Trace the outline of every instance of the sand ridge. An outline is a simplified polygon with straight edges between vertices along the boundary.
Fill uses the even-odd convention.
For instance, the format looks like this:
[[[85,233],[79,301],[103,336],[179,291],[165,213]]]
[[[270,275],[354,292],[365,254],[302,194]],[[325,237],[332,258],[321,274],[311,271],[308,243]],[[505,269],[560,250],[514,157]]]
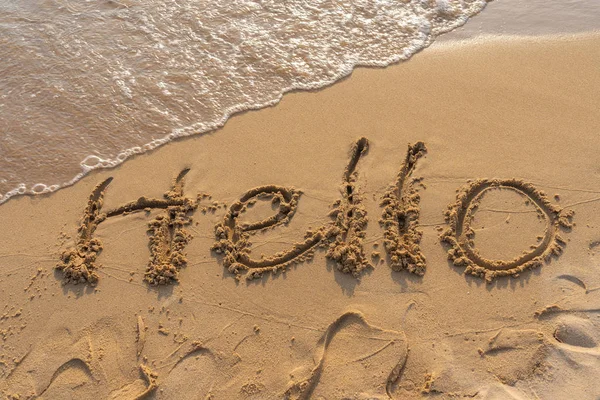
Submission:
[[[395,386],[400,378],[403,369],[405,365],[408,354],[408,345],[406,337],[403,332],[395,332],[376,327],[368,323],[365,317],[361,312],[355,311],[347,311],[331,323],[319,341],[320,351],[320,355],[316,364],[309,374],[308,377],[292,384],[285,392],[283,398],[287,400],[304,400],[312,398],[313,393],[318,384],[324,369],[326,359],[329,355],[328,352],[332,342],[339,333],[353,324],[361,326],[370,330],[372,335],[379,333],[394,335],[391,339],[384,339],[385,344],[374,352],[363,356],[356,360],[345,360],[349,366],[353,362],[361,362],[386,350],[390,345],[394,347],[393,351],[397,352],[397,363],[393,365],[387,376],[378,384],[385,387],[385,392],[389,398],[393,398],[393,393]],[[372,388],[362,387],[361,390],[367,391]]]
[[[157,199],[141,197],[136,200],[105,212],[101,212],[105,191],[112,180],[112,176],[96,186],[89,197],[88,205],[84,211],[81,224],[78,230],[78,238],[75,249],[66,249],[61,255],[56,268],[64,273],[64,283],[88,283],[93,285],[97,284],[98,280],[96,259],[102,248],[102,242],[92,236],[98,225],[109,218],[144,210],[147,214],[153,209],[165,209],[164,213],[157,216],[147,224],[150,240],[149,246],[151,254],[144,280],[152,285],[165,284],[178,280],[178,271],[188,263],[183,250],[192,238],[191,234],[185,230],[184,226],[191,224],[192,220],[189,215],[198,208],[199,202],[208,196],[200,193],[196,199],[183,196],[184,177],[190,171],[184,168],[174,180],[172,189],[166,192],[163,199]]]
[[[148,230],[150,237],[150,246],[151,257],[144,278],[150,285],[166,284],[178,280],[178,271],[187,265],[187,259],[183,251],[193,236],[183,227],[191,224],[193,219],[188,215],[198,208],[199,200],[184,197],[183,189],[185,176],[189,170],[185,169],[176,178],[172,189],[164,194],[165,199],[171,204],[166,209],[164,213],[157,216],[148,224]]]
[[[450,245],[448,257],[456,267],[465,266],[465,273],[483,277],[488,282],[499,276],[517,276],[524,270],[539,267],[553,256],[559,256],[566,243],[558,231],[571,229],[574,212],[552,204],[545,194],[530,183],[516,179],[477,179],[470,182],[458,191],[456,202],[448,206],[445,217],[449,226],[440,236],[441,241]],[[358,162],[368,152],[369,140],[363,137],[357,140],[351,148],[349,163],[345,170],[340,190],[342,198],[334,202],[329,215],[333,220],[314,231],[306,231],[303,242],[294,243],[291,249],[257,260],[251,258],[251,234],[288,224],[296,212],[302,191],[275,185],[268,185],[251,189],[230,206],[222,221],[214,226],[216,240],[211,249],[222,258],[223,265],[240,280],[243,270],[247,280],[259,278],[266,272],[276,273],[294,263],[299,263],[313,258],[317,247],[327,247],[326,257],[334,262],[341,272],[351,274],[358,278],[364,270],[374,267],[366,257],[363,244],[368,220],[367,212],[356,184]],[[178,271],[188,263],[184,250],[193,236],[184,227],[192,223],[191,215],[207,195],[201,193],[194,199],[183,195],[184,177],[190,171],[184,168],[174,181],[172,189],[164,194],[164,200],[142,198],[101,214],[104,193],[113,178],[108,179],[96,186],[89,198],[80,227],[76,248],[64,251],[56,268],[64,272],[64,282],[97,284],[96,260],[103,243],[92,236],[98,225],[108,218],[141,210],[148,212],[154,208],[165,209],[164,213],[157,216],[148,223],[150,259],[144,279],[151,285],[167,284],[178,281]],[[512,260],[489,260],[480,255],[473,242],[474,230],[469,226],[483,196],[491,190],[512,190],[528,200],[548,223],[540,242],[530,246],[531,250]],[[390,261],[390,267],[395,271],[405,270],[421,276],[425,273],[426,259],[419,245],[423,233],[418,230],[420,196],[414,186],[421,180],[410,177],[418,159],[426,153],[426,147],[422,141],[408,147],[406,157],[394,184],[383,194],[380,206],[384,210],[379,224],[384,228],[384,245]],[[269,199],[277,209],[276,214],[254,223],[239,223],[238,218],[259,199]]]
[[[254,188],[242,195],[240,200],[232,204],[221,222],[217,223],[214,228],[216,241],[211,248],[216,254],[221,255],[223,264],[231,274],[235,274],[239,280],[242,276],[242,271],[248,271],[245,277],[250,280],[261,276],[266,272],[276,273],[279,269],[284,269],[291,263],[304,260],[310,256],[312,248],[320,243],[324,236],[321,232],[311,235],[302,243],[295,244],[292,249],[286,252],[281,252],[270,257],[259,260],[250,259],[251,246],[250,237],[253,232],[272,228],[287,223],[295,213],[301,192],[293,188],[287,188],[273,185]],[[278,213],[261,221],[249,224],[238,224],[238,217],[247,210],[247,205],[251,204],[258,198],[269,198],[273,205],[277,205]]]
[[[552,256],[559,256],[565,243],[557,231],[572,228],[572,212],[551,203],[545,194],[530,184],[517,179],[479,179],[470,182],[458,191],[457,199],[445,214],[449,227],[440,237],[442,241],[454,245],[447,253],[455,266],[467,265],[465,272],[485,277],[487,282],[504,275],[518,276],[522,271],[539,266]],[[369,141],[362,137],[351,147],[349,164],[344,173],[341,189],[342,198],[333,204],[332,220],[315,232],[307,231],[305,242],[295,243],[291,249],[257,261],[250,257],[251,233],[287,224],[296,212],[302,191],[275,185],[260,186],[250,190],[230,206],[222,221],[214,227],[218,241],[212,246],[214,251],[223,255],[223,265],[239,278],[241,271],[248,271],[245,279],[254,279],[266,272],[276,272],[292,263],[302,262],[313,257],[315,248],[328,247],[326,258],[334,260],[341,272],[359,276],[363,268],[371,267],[363,253],[367,212],[356,184],[358,162],[368,150]],[[144,279],[152,285],[170,283],[177,281],[180,268],[188,263],[183,251],[192,236],[183,228],[191,224],[191,215],[207,195],[199,194],[195,199],[183,196],[184,178],[190,170],[184,169],[175,179],[171,190],[165,193],[163,200],[142,197],[105,213],[101,212],[105,190],[113,179],[107,179],[95,187],[90,196],[78,231],[77,250],[62,252],[60,268],[68,283],[97,282],[96,258],[103,244],[93,236],[97,226],[108,218],[156,208],[165,210],[148,223],[151,257]],[[511,261],[493,261],[482,258],[473,246],[470,223],[482,197],[491,190],[514,190],[536,207],[540,216],[548,221],[543,239],[533,250]],[[418,246],[422,235],[418,229],[420,197],[414,186],[420,179],[411,177],[416,161],[426,153],[424,142],[409,145],[406,157],[396,180],[383,195],[380,207],[384,208],[381,224],[385,229],[384,242],[391,260],[390,267],[396,271],[405,269],[418,275],[424,275],[426,259]],[[535,331],[520,330],[502,331],[489,340],[488,348],[478,349],[479,355],[490,363],[489,369],[504,384],[513,385],[534,375],[538,369],[542,369],[551,348],[543,334]],[[284,394],[286,399],[309,399],[319,384],[330,343],[346,325],[356,323],[370,329],[375,329],[358,310],[343,314],[327,328],[321,340],[321,356],[307,377],[293,383]],[[149,398],[160,386],[160,375],[149,366],[144,351],[147,340],[147,326],[142,315],[137,315],[136,355],[141,360],[140,375],[147,385],[134,399]],[[596,347],[596,342],[573,322],[574,329],[563,324],[554,331],[555,341],[583,347]],[[237,219],[258,199],[269,199],[278,212],[266,219],[243,224]],[[408,356],[408,343],[404,337],[404,351],[390,371],[384,383],[387,396],[392,399]],[[66,370],[74,368],[83,371],[93,380],[98,380],[98,367],[79,357],[70,359],[56,370],[49,385]],[[200,342],[194,341],[188,351],[171,353],[175,360],[170,365],[171,372],[184,360],[198,352],[213,352]],[[439,378],[427,373],[420,393],[447,393],[438,386]],[[527,353],[520,352],[522,367],[515,369],[497,355],[527,348]],[[260,393],[264,388],[248,383],[241,388],[244,393]],[[557,305],[541,310],[537,317],[561,310]],[[372,354],[377,354],[396,342],[392,340]],[[170,331],[159,324],[159,331],[168,336]],[[571,278],[576,283],[587,291],[586,286]]]
[[[422,234],[418,227],[420,210],[419,209],[420,196],[416,190],[415,185],[419,180],[411,177],[417,161],[427,152],[424,142],[418,142],[413,145],[409,144],[406,157],[395,182],[384,195],[380,205],[384,209],[379,223],[385,228],[384,242],[385,248],[390,258],[390,267],[395,271],[407,270],[418,275],[424,275],[426,268],[426,259],[419,246]]]
[[[369,140],[362,136],[352,147],[350,154],[350,161],[344,173],[342,186],[340,188],[342,198],[333,204],[333,209],[329,214],[334,220],[331,232],[332,239],[326,255],[328,259],[333,260],[340,271],[344,273],[348,273],[358,278],[366,269],[373,268],[365,254],[363,242],[366,235],[367,217],[367,211],[363,203],[363,197],[356,184],[358,162],[367,154],[369,147]]]
[[[537,189],[531,184],[518,179],[477,179],[467,184],[458,192],[456,202],[448,206],[448,210],[445,215],[447,223],[451,226],[440,235],[441,241],[449,244],[448,257],[456,267],[465,266],[465,273],[483,277],[487,282],[491,282],[495,277],[511,275],[517,277],[519,273],[527,269],[540,267],[545,261],[549,261],[552,256],[559,256],[566,242],[559,233],[560,230],[570,230],[573,226],[571,221],[574,212],[551,203],[545,193]],[[469,227],[472,216],[482,198],[489,190],[513,190],[535,205],[540,215],[548,221],[541,242],[531,246],[531,250],[512,260],[489,260],[480,256],[472,240],[475,232]]]
[[[359,277],[363,270],[372,267],[365,255],[362,242],[366,234],[365,230],[367,223],[366,209],[361,203],[361,196],[356,187],[356,168],[359,161],[368,151],[368,140],[363,137],[356,141],[350,150],[350,161],[344,172],[343,183],[340,189],[342,198],[333,203],[329,216],[333,220],[315,231],[310,230],[305,233],[305,241],[293,244],[292,250],[280,252],[270,257],[266,257],[258,261],[250,258],[251,247],[250,236],[252,232],[272,228],[289,222],[296,211],[301,192],[293,188],[287,188],[271,185],[252,189],[231,205],[223,221],[215,226],[216,243],[211,248],[218,254],[223,254],[223,265],[239,279],[243,270],[248,271],[244,278],[249,279],[260,278],[264,272],[276,273],[280,270],[285,270],[290,264],[302,262],[312,258],[317,247],[327,247],[326,257],[335,262],[340,271]],[[260,197],[267,197],[272,199],[273,204],[278,204],[278,213],[264,220],[249,224],[241,225],[237,223],[237,218],[246,210],[249,203]]]
[[[108,178],[96,186],[92,192],[82,218],[81,224],[78,228],[78,237],[75,248],[64,250],[60,256],[60,260],[56,268],[64,272],[64,283],[83,283],[88,282],[94,285],[98,280],[96,259],[102,249],[102,245],[101,241],[93,237],[94,232],[99,224],[107,218],[106,214],[100,213],[103,203],[103,198],[105,190],[112,180],[112,178]]]

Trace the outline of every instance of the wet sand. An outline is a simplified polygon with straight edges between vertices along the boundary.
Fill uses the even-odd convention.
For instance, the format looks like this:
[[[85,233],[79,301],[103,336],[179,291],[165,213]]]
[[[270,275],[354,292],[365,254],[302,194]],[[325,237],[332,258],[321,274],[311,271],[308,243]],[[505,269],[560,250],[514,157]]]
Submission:
[[[0,390],[13,398],[215,399],[390,398],[460,397],[529,399],[596,398],[600,390],[597,380],[600,351],[599,205],[600,91],[600,36],[500,40],[433,47],[405,63],[382,69],[357,69],[350,78],[319,92],[289,94],[276,107],[235,116],[219,131],[176,142],[110,170],[93,173],[74,186],[51,195],[13,199],[0,207],[1,334]],[[94,193],[95,188],[111,176],[112,180]]]

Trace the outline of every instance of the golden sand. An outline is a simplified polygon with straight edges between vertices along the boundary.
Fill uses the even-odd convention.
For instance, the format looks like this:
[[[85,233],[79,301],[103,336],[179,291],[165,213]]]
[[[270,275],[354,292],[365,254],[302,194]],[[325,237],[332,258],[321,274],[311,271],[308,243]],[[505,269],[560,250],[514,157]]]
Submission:
[[[51,196],[13,199],[1,207],[0,258],[1,318],[0,391],[14,398],[140,399],[425,398],[431,396],[528,399],[597,398],[600,357],[600,254],[600,78],[600,36],[499,40],[456,46],[434,46],[405,63],[383,69],[360,69],[344,81],[317,93],[289,93],[277,107],[233,117],[220,131],[170,144],[112,170],[98,172]]]

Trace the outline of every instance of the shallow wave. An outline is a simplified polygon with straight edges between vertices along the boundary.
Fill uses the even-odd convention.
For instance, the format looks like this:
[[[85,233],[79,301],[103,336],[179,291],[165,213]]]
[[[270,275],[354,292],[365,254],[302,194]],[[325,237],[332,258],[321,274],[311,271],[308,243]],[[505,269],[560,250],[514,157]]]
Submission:
[[[0,62],[5,77],[0,84],[1,135],[0,186],[0,205],[14,195],[47,193],[72,184],[93,169],[114,167],[133,155],[151,150],[176,138],[210,131],[223,125],[233,113],[275,105],[287,91],[320,89],[350,74],[356,66],[384,66],[406,59],[431,44],[436,37],[461,25],[485,6],[487,0],[326,0],[254,1],[240,0],[221,2],[190,0],[104,0],[89,2],[58,0],[24,0],[19,2],[0,3],[0,43],[5,53]]]

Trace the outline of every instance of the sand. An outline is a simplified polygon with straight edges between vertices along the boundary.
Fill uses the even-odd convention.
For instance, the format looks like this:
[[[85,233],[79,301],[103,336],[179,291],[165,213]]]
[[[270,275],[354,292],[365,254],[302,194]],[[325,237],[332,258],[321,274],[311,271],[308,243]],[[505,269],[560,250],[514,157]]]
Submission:
[[[251,399],[366,398],[596,399],[600,391],[600,277],[598,273],[600,242],[600,79],[600,35],[484,41],[470,44],[434,46],[405,63],[382,69],[357,69],[350,78],[319,92],[288,94],[277,107],[235,116],[219,131],[171,144],[112,169],[90,174],[79,183],[51,195],[13,199],[0,207],[0,278],[1,318],[0,389],[4,397],[16,399]]]

